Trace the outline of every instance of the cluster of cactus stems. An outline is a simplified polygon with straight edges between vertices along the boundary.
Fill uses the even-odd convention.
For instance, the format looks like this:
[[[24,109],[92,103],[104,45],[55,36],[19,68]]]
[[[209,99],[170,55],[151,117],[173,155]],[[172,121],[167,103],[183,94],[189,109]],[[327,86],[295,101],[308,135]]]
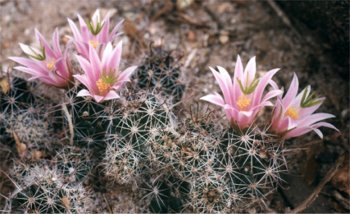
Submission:
[[[45,213],[79,213],[86,212],[86,208],[88,207],[89,197],[89,192],[81,183],[67,182],[65,172],[61,169],[51,168],[46,164],[43,163],[39,164],[22,166],[18,163],[18,164],[11,174],[19,181],[16,185],[16,190],[10,195],[6,205],[6,209],[11,212]]]
[[[224,95],[217,94],[207,95],[201,99],[223,107],[229,120],[228,126],[224,126],[208,114],[178,114],[179,110],[173,107],[181,101],[186,86],[180,81],[181,71],[174,58],[168,51],[153,48],[137,68],[129,68],[115,76],[117,71],[106,71],[110,62],[113,69],[118,67],[121,55],[121,42],[114,50],[111,43],[98,36],[109,23],[109,17],[102,20],[96,12],[88,26],[93,38],[84,44],[73,22],[69,23],[73,32],[78,54],[77,59],[82,69],[45,61],[45,48],[43,54],[20,45],[25,53],[32,51],[37,57],[31,60],[44,61],[50,71],[57,67],[56,76],[60,72],[66,75],[66,79],[35,73],[30,66],[36,67],[26,59],[11,58],[29,68],[21,66],[17,69],[29,73],[47,84],[66,89],[61,103],[49,103],[32,91],[38,85],[13,76],[8,80],[9,88],[0,90],[0,140],[16,146],[21,160],[15,160],[9,174],[16,188],[7,198],[4,212],[53,213],[85,213],[97,210],[92,205],[98,190],[92,187],[100,175],[111,185],[130,185],[136,201],[141,201],[143,208],[134,210],[148,210],[152,212],[226,212],[241,211],[263,200],[283,182],[281,174],[287,171],[284,149],[284,139],[301,135],[313,130],[320,135],[319,126],[334,128],[331,124],[317,121],[332,117],[327,114],[313,116],[313,112],[318,108],[322,100],[314,97],[307,88],[295,98],[298,88],[298,82],[295,76],[286,96],[282,99],[281,92],[271,78],[278,70],[272,70],[260,79],[255,76],[255,58],[249,62],[244,73],[239,56],[236,64],[235,79],[231,79],[224,68],[219,67],[219,72],[211,69]],[[271,104],[269,100],[275,96],[283,107],[275,109],[272,125],[260,121],[264,128],[254,122],[261,108]],[[275,89],[263,96],[263,92],[268,83]],[[297,120],[301,115],[313,120],[309,123]],[[297,106],[299,102],[311,104],[307,107]],[[73,85],[72,76],[82,83]],[[61,135],[71,136],[73,144],[68,144],[68,138]],[[84,69],[85,75],[72,75]],[[61,62],[60,54],[51,53]],[[47,45],[39,33],[38,40]],[[54,51],[59,52],[59,47],[55,44]],[[101,62],[98,56],[99,52],[103,54]],[[125,87],[121,87],[126,81],[131,80]],[[68,74],[63,68],[70,69]],[[102,72],[97,66],[103,66]],[[61,105],[66,111],[60,111]]]

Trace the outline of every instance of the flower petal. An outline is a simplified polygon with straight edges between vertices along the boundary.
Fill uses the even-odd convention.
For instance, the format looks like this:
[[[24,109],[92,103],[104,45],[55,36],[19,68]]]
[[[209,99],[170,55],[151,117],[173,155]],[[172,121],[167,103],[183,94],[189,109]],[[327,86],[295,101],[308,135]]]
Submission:
[[[300,136],[312,131],[315,131],[319,136],[321,138],[324,136],[318,128],[322,127],[326,127],[334,129],[338,131],[339,131],[337,128],[330,124],[325,122],[321,122],[311,125],[299,125],[294,129],[288,132],[287,133],[285,137],[286,139]],[[331,114],[322,113],[318,113],[321,114],[316,117],[320,118],[329,118]]]
[[[37,29],[35,29],[35,34],[38,41],[45,49],[45,51],[46,55],[50,58],[54,58],[54,59],[58,57],[51,48],[48,42],[47,41]]]
[[[90,38],[91,36],[90,37],[90,32],[84,20],[80,15],[81,14],[77,14],[79,22],[81,35],[82,37],[82,41],[86,42],[84,43],[89,43]]]
[[[325,113],[317,113],[308,116],[304,118],[299,121],[298,120],[298,125],[301,126],[309,126],[319,121],[331,118],[334,118],[335,116],[331,114]]]
[[[202,100],[212,103],[221,107],[224,107],[225,103],[222,97],[222,96],[217,93],[213,94],[211,94],[201,97],[200,100]]]
[[[77,27],[72,20],[68,18],[68,20],[67,18],[70,27],[72,31],[74,39],[75,40],[79,42],[83,41],[82,40],[82,37],[80,32]]]
[[[61,57],[62,53],[61,55],[62,52],[60,47],[59,38],[59,33],[57,28],[56,28],[53,34],[52,39],[53,50],[55,53],[57,58]]]
[[[217,66],[218,70],[219,70],[220,74],[222,80],[226,82],[225,83],[229,91],[229,94],[230,102],[233,103],[234,97],[231,95],[233,95],[232,91],[233,93],[233,83],[231,78],[228,72],[223,67],[219,66]]]
[[[296,96],[298,91],[299,85],[298,79],[296,74],[294,72],[293,79],[286,94],[282,100],[282,105],[286,107],[289,106],[292,101]]]
[[[64,59],[62,58],[61,58],[57,60],[55,64],[56,70],[59,76],[60,76],[64,79],[69,80],[71,76],[71,72],[68,70],[67,65]]]
[[[253,101],[253,105],[258,105],[261,101],[263,94],[267,85],[270,81],[273,76],[277,73],[279,69],[272,69],[263,76],[260,80],[256,89],[255,89]]]
[[[106,96],[105,96],[103,100],[108,100],[117,99],[121,97],[113,90],[112,90],[108,92]]]
[[[93,75],[95,80],[97,81],[99,78],[102,72],[102,68],[100,59],[96,50],[90,44],[89,47],[89,59],[92,70],[92,75]]]
[[[242,79],[243,77],[243,65],[240,57],[238,54],[236,62],[235,67],[234,79]]]
[[[325,99],[326,98],[319,98],[319,101],[321,101],[317,104],[313,106],[304,108],[301,108],[299,112],[300,118],[303,118],[312,114],[320,107]]]
[[[122,41],[120,41],[110,55],[107,61],[108,68],[112,69],[116,69],[114,70],[119,71],[119,65],[121,60],[122,50]]]
[[[224,99],[227,104],[232,105],[231,97],[229,88],[231,87],[227,85],[227,81],[225,80],[221,74],[220,74],[214,69],[210,67],[209,67],[213,74],[224,96]],[[226,73],[228,72],[225,69]]]
[[[287,134],[283,137],[286,139],[287,139],[300,136],[305,134],[311,131],[312,131],[314,130],[310,127],[298,127],[294,129],[286,133]]]
[[[35,61],[31,59],[20,57],[9,57],[9,59],[27,67],[30,68],[34,69],[43,73],[45,73],[47,72],[47,68],[44,65],[42,61]]]
[[[21,66],[17,66],[13,68],[19,71],[23,71],[22,72],[35,76],[44,76],[47,74],[45,73],[40,70],[33,69],[28,67]]]
[[[242,93],[238,82],[237,80],[241,80],[242,82],[243,76],[243,65],[240,57],[238,54],[237,59],[235,66],[235,71],[234,73],[232,82],[233,82],[233,100],[239,99],[238,98],[241,94]]]
[[[30,56],[33,55],[41,55],[42,53],[41,51],[34,47],[31,47],[22,43],[19,43],[19,45],[22,51],[26,54]]]
[[[118,35],[117,31],[118,32],[122,27],[123,22],[124,24],[124,20],[121,20],[120,22],[116,24],[116,25],[111,32],[109,37],[108,40],[111,41],[115,38],[114,37]]]
[[[267,103],[268,101],[269,100],[273,98],[282,94],[284,92],[281,90],[276,89],[278,90],[272,90],[267,93],[262,100],[261,103]]]
[[[113,40],[109,40],[109,32],[110,22],[109,17],[107,14],[106,17],[104,19],[102,28],[100,32],[97,36],[98,37],[98,41],[100,41],[102,43],[106,43],[110,41],[111,41]]]
[[[93,97],[97,103],[99,103],[104,100],[104,97],[102,96],[97,95],[93,95]]]
[[[110,56],[111,56],[113,49],[112,44],[109,42],[106,46],[103,52],[102,59],[102,61],[103,69],[107,69],[106,66],[107,64],[108,66],[108,61]]]
[[[137,66],[132,66],[130,67],[129,67],[122,72],[120,74],[118,80],[118,82],[125,82],[130,80],[130,78],[137,68]]]
[[[242,81],[243,85],[246,82],[249,84],[254,80],[256,73],[256,58],[255,56],[251,58],[248,62],[246,67],[244,71],[244,77],[249,79],[246,80],[246,81]]]
[[[333,129],[339,132],[339,130],[333,125],[329,123],[325,122],[321,122],[317,123],[313,125],[312,126],[312,127],[317,128],[321,127],[325,127]]]
[[[88,90],[84,89],[80,90],[76,96],[78,97],[82,97],[87,96],[92,97],[92,96]]]

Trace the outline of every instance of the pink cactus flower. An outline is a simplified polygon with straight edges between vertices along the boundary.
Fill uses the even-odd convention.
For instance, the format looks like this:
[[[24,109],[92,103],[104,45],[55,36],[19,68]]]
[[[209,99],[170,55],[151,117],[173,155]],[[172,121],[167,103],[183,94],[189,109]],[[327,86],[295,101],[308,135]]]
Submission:
[[[57,28],[54,32],[52,38],[52,45],[50,45],[40,33],[36,28],[35,30],[36,38],[41,47],[38,49],[21,43],[19,44],[23,52],[29,56],[29,58],[21,57],[10,57],[8,58],[22,65],[15,67],[15,69],[26,73],[30,74],[31,76],[30,80],[38,79],[48,85],[54,86],[60,88],[64,88],[70,85],[72,78],[72,74],[69,69],[67,64],[66,55],[61,52],[59,41],[59,34]]]
[[[130,77],[138,66],[133,66],[126,69],[122,72],[120,72],[119,67],[120,62],[122,53],[122,42],[119,42],[113,50],[112,44],[108,43],[105,48],[102,55],[102,61],[100,58],[96,50],[91,46],[89,46],[89,58],[88,60],[81,56],[76,55],[78,61],[84,72],[84,74],[80,75],[74,75],[74,77],[87,87],[88,90],[84,89],[80,91],[76,96],[89,96],[94,98],[98,102],[119,98],[119,96],[116,91],[121,88],[124,83],[130,80]]]
[[[69,24],[71,29],[73,33],[73,41],[79,54],[80,54],[86,58],[89,58],[89,44],[96,49],[98,47],[102,45],[106,45],[108,42],[112,42],[115,38],[115,37],[119,35],[118,31],[119,31],[122,25],[123,21],[119,22],[113,29],[111,32],[109,31],[110,25],[110,16],[108,13],[101,21],[100,11],[96,10],[92,17],[91,21],[86,23],[82,17],[78,14],[79,23],[80,27],[80,32],[77,27],[71,19],[68,19]]]
[[[325,98],[317,98],[314,93],[311,93],[311,87],[307,86],[304,90],[297,95],[299,84],[296,74],[295,73],[293,79],[289,88],[282,100],[282,95],[279,96],[273,114],[271,128],[274,132],[282,134],[285,139],[296,137],[303,135],[311,131],[315,131],[321,139],[323,135],[319,128],[322,127],[326,127],[339,130],[331,124],[324,122],[319,121],[335,117],[334,115],[326,113],[314,113],[321,105]]]
[[[243,73],[243,66],[240,58],[238,55],[233,80],[225,69],[219,66],[218,67],[219,72],[210,67],[211,70],[223,94],[223,97],[217,93],[204,96],[201,99],[212,103],[219,106],[223,107],[232,126],[241,129],[249,127],[254,121],[257,115],[262,108],[266,106],[271,106],[273,105],[269,100],[277,96],[283,92],[277,89],[276,85],[272,80],[273,75],[280,69],[273,69],[260,78],[256,78],[256,66],[255,57],[251,58]],[[265,88],[270,84],[275,88],[264,95]]]

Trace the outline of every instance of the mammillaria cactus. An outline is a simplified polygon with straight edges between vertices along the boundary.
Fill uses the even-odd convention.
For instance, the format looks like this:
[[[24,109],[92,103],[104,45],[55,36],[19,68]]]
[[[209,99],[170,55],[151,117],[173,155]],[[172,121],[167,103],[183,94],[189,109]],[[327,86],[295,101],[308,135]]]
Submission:
[[[10,57],[14,61],[23,65],[15,68],[48,85],[59,89],[60,99],[48,106],[28,89],[28,84],[21,79],[12,78],[10,90],[6,92],[0,91],[0,140],[9,139],[10,143],[24,145],[26,149],[43,149],[46,153],[35,158],[18,154],[22,162],[16,161],[9,174],[13,178],[17,189],[9,195],[5,211],[13,212],[66,213],[81,213],[93,210],[87,203],[93,199],[95,204],[101,201],[92,197],[102,194],[104,190],[91,187],[100,180],[106,181],[105,186],[123,185],[130,188],[136,199],[141,201],[152,212],[197,212],[201,213],[224,212],[242,212],[248,207],[263,200],[284,182],[281,174],[287,172],[284,141],[314,131],[322,138],[320,127],[336,128],[331,124],[320,121],[334,116],[326,113],[314,113],[321,105],[323,98],[316,98],[309,86],[297,95],[299,84],[296,74],[285,96],[273,78],[279,69],[272,69],[259,78],[254,57],[250,59],[245,69],[238,55],[233,77],[222,67],[210,68],[223,94],[215,93],[200,98],[223,108],[228,120],[214,119],[202,112],[195,117],[186,114],[186,109],[175,109],[181,101],[186,86],[180,81],[181,67],[167,50],[151,48],[151,53],[143,59],[139,66],[131,66],[122,71],[118,67],[122,59],[122,41],[115,42],[121,22],[110,31],[109,14],[101,21],[100,13],[96,10],[90,22],[85,22],[79,14],[80,32],[72,20],[68,19],[73,35],[68,43],[74,43],[75,50],[60,47],[58,29],[54,34],[51,46],[36,29],[36,36],[41,46],[38,50],[20,43],[20,47],[30,58]],[[263,108],[274,106],[271,120],[259,120]],[[214,114],[220,115],[219,111],[213,110]],[[17,139],[11,139],[15,132]],[[76,65],[71,65],[75,59]],[[267,91],[269,85],[272,89]]]

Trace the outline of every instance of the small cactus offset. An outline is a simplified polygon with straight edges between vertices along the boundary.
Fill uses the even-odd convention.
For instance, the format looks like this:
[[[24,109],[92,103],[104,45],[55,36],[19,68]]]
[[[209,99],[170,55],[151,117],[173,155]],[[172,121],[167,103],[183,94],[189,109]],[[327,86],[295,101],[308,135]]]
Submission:
[[[110,29],[110,13],[103,20],[98,9],[87,23],[79,14],[79,29],[72,20],[68,19],[72,34],[68,43],[61,47],[58,29],[54,32],[51,44],[35,29],[40,48],[31,47],[20,43],[21,48],[28,57],[9,57],[19,65],[14,68],[55,89],[60,99],[52,101],[36,93],[37,82],[29,83],[22,79],[12,76],[4,83],[4,78],[0,77],[0,143],[17,152],[8,174],[15,187],[6,197],[5,212],[48,213],[129,212],[118,203],[123,200],[112,196],[111,191],[118,189],[125,190],[119,195],[127,194],[128,203],[134,212],[147,212],[166,213],[170,212],[221,213],[243,212],[265,200],[284,182],[283,173],[287,173],[286,148],[285,141],[313,131],[322,138],[321,126],[337,130],[334,126],[322,121],[335,116],[324,113],[314,113],[325,99],[316,97],[309,86],[298,94],[299,82],[295,74],[286,94],[272,78],[279,71],[275,68],[261,76],[257,75],[255,57],[250,59],[245,69],[238,55],[233,79],[223,67],[210,68],[223,94],[213,93],[199,98],[223,109],[227,119],[223,120],[218,108],[204,113],[204,107],[199,103],[196,114],[180,105],[186,87],[181,80],[181,66],[170,52],[160,48],[152,48],[139,65],[119,69],[126,64],[122,58],[121,22]],[[269,119],[260,116],[264,108],[273,106]]]

